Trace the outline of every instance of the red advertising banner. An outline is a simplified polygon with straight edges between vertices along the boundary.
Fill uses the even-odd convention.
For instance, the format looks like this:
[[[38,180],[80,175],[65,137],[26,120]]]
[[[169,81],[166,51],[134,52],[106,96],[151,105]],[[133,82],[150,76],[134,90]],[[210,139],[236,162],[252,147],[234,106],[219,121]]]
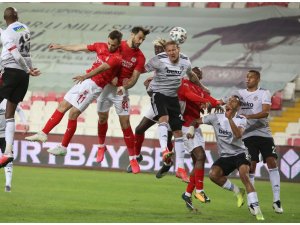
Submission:
[[[96,155],[98,147],[98,141],[96,136],[85,136],[75,135],[68,148],[68,154],[64,157],[58,157],[48,154],[47,149],[55,146],[60,143],[62,135],[49,135],[48,141],[44,143],[32,142],[26,141],[23,134],[18,133],[15,135],[14,150],[15,159],[14,164],[19,165],[65,167],[78,167],[96,169],[113,169],[125,171],[129,162],[126,146],[122,138],[107,137],[107,151],[103,160],[99,165],[96,161]],[[277,146],[278,159],[278,163],[281,175],[281,181],[300,182],[300,147],[281,146]],[[140,167],[142,172],[155,172],[159,170],[162,165],[162,158],[158,140],[146,139],[142,148],[143,160]],[[205,148],[207,159],[205,165],[205,173],[207,174],[214,161],[218,158],[218,155],[216,143],[207,143]],[[256,178],[268,179],[268,171],[265,164],[261,162],[257,165]],[[188,153],[185,154],[185,166],[189,172],[192,170],[192,160]],[[237,176],[237,172],[233,172],[230,176]],[[170,171],[174,173],[174,165]]]

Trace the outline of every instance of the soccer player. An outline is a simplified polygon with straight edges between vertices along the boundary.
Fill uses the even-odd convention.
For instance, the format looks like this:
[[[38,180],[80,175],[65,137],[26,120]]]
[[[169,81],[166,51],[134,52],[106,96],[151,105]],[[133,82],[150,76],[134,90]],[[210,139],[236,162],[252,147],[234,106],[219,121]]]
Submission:
[[[190,153],[193,161],[193,169],[190,175],[189,182],[186,189],[185,196],[190,198],[196,186],[195,196],[198,200],[204,203],[210,202],[209,197],[205,194],[204,189],[204,165],[206,160],[205,149],[205,142],[200,128],[198,125],[196,128],[194,137],[188,140],[186,136],[190,125],[195,119],[199,119],[201,111],[206,107],[210,113],[212,107],[220,110],[220,103],[200,87],[189,80],[183,79],[182,85],[179,87],[178,93],[179,99],[183,109],[183,117],[184,121],[182,129],[184,140],[185,150]],[[197,75],[199,80],[203,79],[202,78],[202,70],[198,67],[194,67],[193,70]],[[185,171],[182,163],[177,171],[180,169]],[[184,153],[183,151],[182,156],[182,160],[178,160],[183,162]],[[178,153],[176,152],[176,158]]]
[[[225,107],[226,112],[221,114],[211,114],[198,119],[193,122],[192,123],[187,134],[187,138],[192,138],[194,134],[194,125],[203,124],[201,123],[212,125],[215,131],[217,142],[218,150],[220,157],[213,165],[210,170],[209,175],[210,179],[219,186],[227,190],[234,192],[237,198],[237,206],[240,207],[245,203],[243,197],[245,194],[245,190],[238,187],[229,180],[227,176],[236,169],[239,171],[240,178],[246,189],[249,209],[251,214],[255,215],[257,220],[264,220],[264,219],[259,206],[257,194],[249,178],[250,162],[250,156],[241,138],[245,129],[247,121],[245,117],[237,115],[241,102],[238,96],[231,96],[228,101]],[[188,208],[193,209],[191,198],[183,194],[182,197]]]
[[[6,146],[5,151],[0,160],[0,167],[5,167],[8,163],[13,161],[13,144],[15,129],[15,123],[14,116],[18,103],[22,101],[27,91],[29,83],[29,76],[36,76],[40,75],[40,71],[36,68],[32,68],[32,63],[30,55],[30,32],[28,28],[25,24],[18,22],[18,13],[16,9],[12,7],[7,7],[4,12],[4,19],[7,25],[6,30],[0,29],[1,37],[1,41],[3,45],[1,56],[1,65],[4,69],[4,72],[2,76],[2,83],[0,86],[0,103],[3,99],[7,99],[5,116],[6,122],[5,134]]]
[[[280,176],[277,164],[277,156],[276,149],[268,121],[271,105],[271,95],[269,91],[259,87],[260,77],[260,73],[255,70],[251,70],[247,73],[246,80],[246,84],[247,88],[238,90],[236,94],[240,97],[243,103],[240,110],[240,114],[244,115],[247,119],[247,126],[243,135],[243,140],[251,156],[250,179],[253,185],[255,176],[256,165],[259,161],[259,153],[261,153],[264,163],[267,163],[270,181],[272,186],[273,196],[273,208],[276,213],[283,213],[280,198]]]
[[[87,73],[95,68],[99,68],[98,74],[90,79],[87,75],[77,76],[72,79],[79,82],[71,88],[66,94],[63,101],[61,102],[56,110],[41,131],[34,135],[25,138],[26,140],[33,141],[40,141],[45,142],[50,131],[58,124],[59,124],[65,113],[70,109],[69,116],[68,125],[61,144],[51,149],[46,150],[51,154],[64,156],[67,152],[67,147],[76,130],[78,117],[89,105],[94,100],[100,95],[106,85],[111,82],[113,78],[117,76],[121,67],[122,58],[119,52],[119,48],[122,38],[122,32],[115,30],[108,35],[108,43],[96,43],[89,45],[82,44],[76,45],[64,45],[52,44],[48,47],[51,49],[60,49],[68,51],[83,51],[88,52],[92,51],[97,53],[97,60],[93,63],[92,68],[86,71]]]
[[[5,129],[6,125],[5,114],[7,101],[5,98],[0,104],[0,148],[3,154],[6,145],[5,136]],[[5,192],[11,192],[11,186],[13,171],[13,163],[11,162],[4,167],[5,173],[6,182],[5,187]],[[25,132],[27,132],[29,128],[26,118],[26,117],[22,109],[18,104],[16,110],[21,120],[21,124],[22,122],[25,126]]]
[[[169,41],[165,43],[165,52],[161,53],[149,60],[144,69],[148,72],[155,72],[151,85],[152,94],[151,97],[151,103],[155,114],[157,115],[159,124],[158,127],[158,132],[160,145],[163,152],[163,159],[166,163],[171,162],[171,157],[174,153],[167,148],[168,132],[168,126],[170,125],[172,131],[175,139],[175,151],[184,152],[184,146],[181,128],[183,122],[178,97],[177,91],[181,83],[183,77],[187,74],[190,79],[194,78],[200,84],[198,77],[192,72],[191,63],[188,57],[181,53],[178,44],[174,41]]]
[[[97,100],[97,109],[99,118],[98,125],[98,132],[99,146],[97,154],[97,162],[102,162],[106,149],[105,141],[108,128],[108,124],[107,122],[109,114],[109,110],[113,104],[118,115],[120,123],[124,136],[124,140],[128,151],[130,164],[132,168],[132,173],[139,173],[140,169],[134,150],[134,135],[130,123],[130,105],[128,89],[134,86],[144,69],[145,59],[144,55],[139,48],[150,31],[139,26],[132,28],[130,38],[126,41],[122,41],[120,48],[122,59],[122,66],[121,71],[118,77],[118,81],[116,86],[110,84],[105,87],[102,94]],[[97,68],[89,74],[92,76],[97,72]]]

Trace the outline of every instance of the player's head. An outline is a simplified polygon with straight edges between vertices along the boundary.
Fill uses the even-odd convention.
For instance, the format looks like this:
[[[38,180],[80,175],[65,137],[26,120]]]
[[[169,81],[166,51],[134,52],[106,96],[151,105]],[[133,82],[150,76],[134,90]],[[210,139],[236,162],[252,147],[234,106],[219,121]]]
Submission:
[[[241,98],[240,100],[239,96],[235,95],[231,95],[233,96],[230,96],[227,102],[225,107],[226,111],[230,109],[231,109],[235,112],[237,112],[241,105]]]
[[[167,54],[169,58],[172,63],[177,63],[179,60],[180,49],[179,46],[176,41],[170,40],[165,43],[165,51]]]
[[[193,67],[192,70],[197,76],[200,81],[203,77],[202,78],[203,73],[201,69],[202,68],[197,67]]]
[[[151,31],[140,26],[135,26],[137,27],[133,27],[131,31],[131,35],[129,41],[129,43],[131,48],[139,48],[141,44],[142,44],[146,37],[150,32]]]
[[[5,20],[7,24],[14,23],[12,22],[18,21],[18,13],[16,9],[17,8],[11,7],[9,7],[5,9],[4,14],[4,20]]]
[[[123,34],[119,31],[117,30],[113,30],[113,31],[109,33],[108,38],[108,50],[111,52],[115,52],[118,48],[120,46]]]
[[[246,77],[246,84],[247,88],[257,88],[260,81],[260,72],[259,72],[255,70],[249,70]]]
[[[164,46],[166,42],[167,41],[161,38],[159,38],[153,41],[154,46],[154,50],[155,54],[156,55],[160,53],[165,51],[164,48]]]

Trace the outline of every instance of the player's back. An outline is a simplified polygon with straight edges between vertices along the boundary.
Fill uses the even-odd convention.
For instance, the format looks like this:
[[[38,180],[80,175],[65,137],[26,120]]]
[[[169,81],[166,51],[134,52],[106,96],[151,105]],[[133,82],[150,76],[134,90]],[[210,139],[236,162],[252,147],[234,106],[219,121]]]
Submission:
[[[130,78],[134,70],[139,70],[137,71],[143,72],[143,70],[145,62],[145,57],[141,50],[137,48],[130,48],[127,43],[126,41],[122,41],[121,44],[120,49],[122,57],[122,66],[121,71],[119,77],[117,86],[122,86],[123,84],[123,80],[128,79]]]
[[[10,68],[22,69],[22,67],[16,62],[14,58],[10,52],[11,51],[15,48],[17,48],[21,55],[25,60],[27,64],[31,67],[30,48],[30,32],[27,26],[17,21],[8,26],[6,30],[2,30],[1,35],[1,41],[3,45],[3,47],[1,55],[1,64],[3,67]]]

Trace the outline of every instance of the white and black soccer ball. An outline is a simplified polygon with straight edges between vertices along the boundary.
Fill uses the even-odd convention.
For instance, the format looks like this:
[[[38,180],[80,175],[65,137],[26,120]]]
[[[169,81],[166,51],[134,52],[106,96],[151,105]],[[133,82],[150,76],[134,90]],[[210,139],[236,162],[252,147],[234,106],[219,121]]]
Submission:
[[[187,37],[187,33],[185,29],[181,27],[175,27],[170,31],[169,35],[172,40],[177,42],[178,44],[182,44],[186,41]]]

